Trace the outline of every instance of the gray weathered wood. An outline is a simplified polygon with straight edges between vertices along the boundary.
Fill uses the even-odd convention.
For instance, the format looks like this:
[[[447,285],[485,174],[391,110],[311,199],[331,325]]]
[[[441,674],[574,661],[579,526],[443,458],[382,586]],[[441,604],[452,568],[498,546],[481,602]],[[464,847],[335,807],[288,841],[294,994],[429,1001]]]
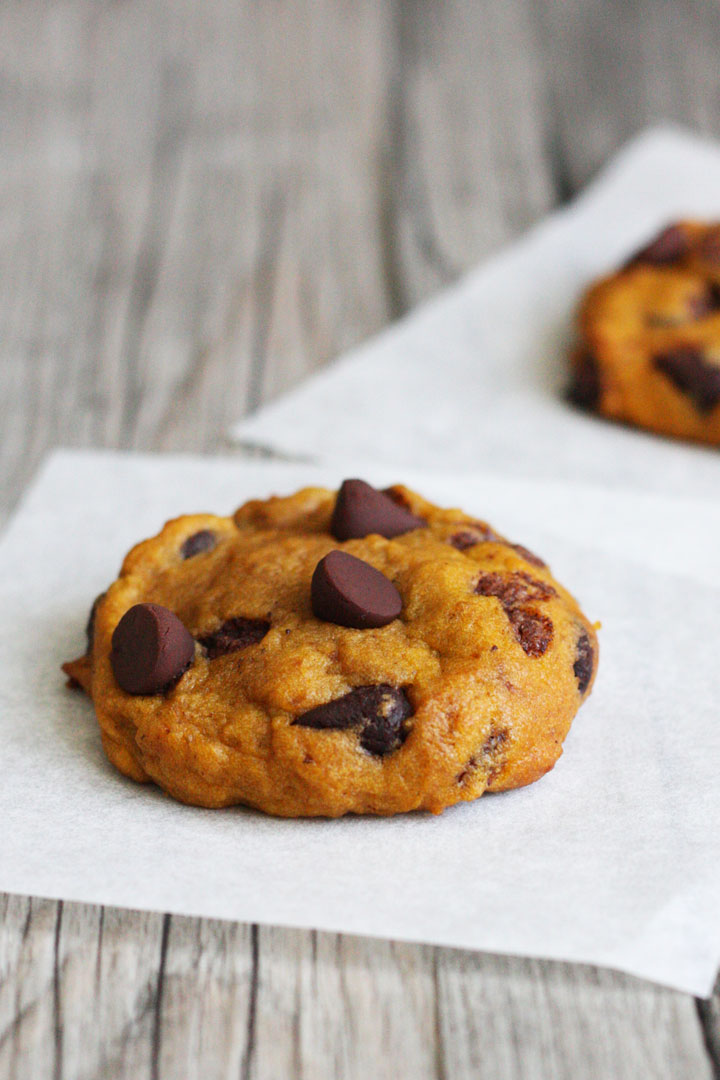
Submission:
[[[438,973],[445,1056],[449,1076],[473,1076],[483,1073],[488,1038],[492,1046],[493,1074],[523,1080],[550,1077],[561,1079],[615,1077],[623,1080],[649,1076],[673,1080],[678,1077],[713,1079],[713,1070],[702,1039],[702,1030],[693,999],[604,969],[497,957],[479,957],[438,950]]]
[[[606,0],[601,6],[591,0],[574,0],[569,5],[543,0],[536,8],[544,55],[548,109],[546,130],[560,194],[566,197],[587,181],[617,145],[648,124],[675,121],[717,135],[720,128],[718,49],[720,42],[720,8],[711,0]]]
[[[57,444],[213,451],[223,447],[226,424],[415,304],[571,194],[633,130],[652,119],[676,118],[720,134],[720,9],[709,0],[538,1],[402,0],[122,0],[6,0],[0,14],[0,513],[6,516],[47,448]],[[686,996],[596,969],[266,927],[261,928],[0,896],[0,1075],[3,1079],[359,1077],[707,1077],[720,1074],[720,998],[699,1007]]]
[[[714,1065],[716,1080],[720,1075],[720,979],[717,981],[714,995],[709,1001],[698,1001],[698,1013],[704,1032],[707,1052]]]
[[[622,142],[645,125],[663,120],[680,120],[710,132],[720,132],[720,71],[715,60],[720,46],[720,10],[715,4],[617,0],[604,6],[585,0],[562,3],[474,5],[452,0],[444,5],[403,5],[401,28],[404,91],[401,97],[402,164],[398,216],[398,275],[405,287],[404,299],[410,306],[478,261],[478,255],[522,230],[549,206],[566,201]],[[699,1008],[700,1023],[690,1002],[678,995],[653,990],[611,973],[483,958],[475,991],[469,989],[478,958],[459,958],[457,953],[438,952],[441,1013],[455,1019],[452,1042],[453,1075],[470,1075],[487,1063],[483,1034],[501,1018],[502,1036],[491,1042],[506,1049],[505,1058],[492,1058],[496,1075],[534,1075],[528,1060],[539,1062],[538,1075],[575,1076],[581,1054],[584,1076],[695,1076],[710,1068],[697,1038],[704,1027],[708,1050],[720,1075],[720,1010],[716,1004]],[[508,997],[498,993],[489,1018],[482,1013],[482,993],[494,964],[516,973],[501,984],[512,988]],[[672,1037],[663,1045],[657,1034],[658,1022]],[[526,978],[527,1008],[522,1008],[521,971]],[[544,973],[538,982],[527,976],[535,969]],[[452,993],[451,1006],[446,1012],[444,995]],[[442,978],[449,964],[454,977]]]
[[[544,96],[543,56],[531,6],[515,0],[503,3],[477,4],[451,0],[445,3],[401,4],[398,20],[402,93],[397,98],[397,272],[404,306],[411,307],[529,225],[554,205],[556,197],[545,137],[547,103]]]

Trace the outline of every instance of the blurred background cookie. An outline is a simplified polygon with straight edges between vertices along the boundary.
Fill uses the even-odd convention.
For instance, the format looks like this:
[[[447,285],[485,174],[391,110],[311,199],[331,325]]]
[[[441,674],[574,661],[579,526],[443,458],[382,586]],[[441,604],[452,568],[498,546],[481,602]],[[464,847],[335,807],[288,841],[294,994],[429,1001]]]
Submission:
[[[569,395],[574,403],[602,415],[666,435],[720,445],[720,225],[687,221],[670,224],[616,272],[594,283],[585,294],[578,315],[580,341],[573,357],[573,380]]]

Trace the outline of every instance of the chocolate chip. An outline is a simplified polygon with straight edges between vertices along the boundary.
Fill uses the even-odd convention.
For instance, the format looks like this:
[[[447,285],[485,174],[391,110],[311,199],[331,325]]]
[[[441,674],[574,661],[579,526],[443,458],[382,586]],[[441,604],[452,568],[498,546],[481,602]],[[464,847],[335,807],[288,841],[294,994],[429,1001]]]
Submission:
[[[508,543],[494,531],[490,526],[483,522],[471,522],[464,528],[450,536],[449,542],[461,552],[481,542],[489,542]],[[507,544],[526,561],[539,568],[546,568],[547,564],[543,560],[521,544],[511,544]]]
[[[508,618],[517,639],[526,654],[532,657],[538,657],[544,654],[552,641],[554,630],[552,622],[548,616],[537,611],[520,608],[513,608],[507,611]]]
[[[236,616],[227,620],[216,630],[197,639],[210,660],[245,648],[260,641],[266,635],[270,628],[270,623],[262,619],[255,619]]]
[[[311,586],[312,609],[317,618],[342,626],[361,629],[385,626],[398,617],[402,609],[402,598],[393,583],[379,571],[364,561],[342,551],[332,551],[318,563],[313,575]]]
[[[449,542],[459,550],[463,551],[479,543],[486,542],[502,542],[500,537],[485,522],[476,521],[463,523],[464,527],[449,537]]]
[[[468,530],[462,530],[452,535],[449,539],[450,544],[460,551],[464,551],[480,543],[484,542],[485,538],[474,531]]]
[[[601,395],[601,386],[599,370],[596,359],[590,351],[584,350],[575,357],[573,369],[572,381],[567,391],[567,399],[573,404],[581,408],[591,410],[597,408]]]
[[[556,591],[552,586],[533,578],[527,573],[519,572],[508,575],[493,572],[481,574],[474,591],[479,595],[496,597],[500,602],[518,641],[528,656],[537,657],[542,656],[551,643],[554,631],[552,622],[549,617],[526,605],[548,600],[557,595]]]
[[[475,587],[475,592],[480,595],[497,597],[503,606],[508,608],[536,601],[546,601],[557,595],[556,590],[548,584],[535,578],[524,572],[517,572],[505,575],[495,572],[489,572],[481,574]]]
[[[202,553],[213,550],[217,544],[217,537],[211,530],[200,530],[186,539],[182,545],[180,551],[181,557],[185,560]]]
[[[316,729],[357,729],[361,746],[369,752],[377,756],[387,755],[400,747],[407,735],[406,722],[412,714],[412,707],[404,691],[387,684],[358,687],[341,697],[310,710],[295,719],[293,724]]]
[[[705,358],[701,349],[697,346],[687,345],[671,349],[655,356],[652,361],[655,368],[668,377],[679,390],[691,397],[700,412],[710,412],[720,401],[720,365],[709,363]]]
[[[98,608],[101,602],[106,597],[106,591],[96,597],[91,607],[85,630],[87,643],[86,656],[92,652],[94,642],[95,620]]]
[[[573,665],[573,671],[578,683],[579,693],[584,694],[590,682],[593,673],[594,663],[594,651],[589,636],[585,630],[582,630],[577,642],[576,649],[576,658]]]
[[[396,503],[392,498],[359,479],[344,480],[339,491],[331,521],[330,530],[333,536],[341,541],[378,534],[390,539],[418,528],[425,528],[427,523]]]
[[[666,265],[676,262],[689,252],[690,239],[681,225],[673,224],[663,229],[650,243],[635,253],[626,265],[630,266],[640,263],[647,263],[655,265]]]
[[[178,617],[170,610],[157,604],[141,603],[129,609],[117,625],[112,637],[111,663],[116,680],[122,689],[131,694],[140,695],[156,694],[169,689],[176,683],[192,662],[194,654],[194,640]]]
[[[516,551],[520,556],[532,565],[542,569],[546,568],[547,564],[538,556],[521,544],[511,544],[512,549]]]

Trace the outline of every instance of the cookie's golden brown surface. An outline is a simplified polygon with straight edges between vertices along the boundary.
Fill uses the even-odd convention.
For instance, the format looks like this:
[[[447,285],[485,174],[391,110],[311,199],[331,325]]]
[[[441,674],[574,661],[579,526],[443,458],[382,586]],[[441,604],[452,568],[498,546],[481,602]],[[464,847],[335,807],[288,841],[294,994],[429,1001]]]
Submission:
[[[328,531],[336,493],[310,488],[289,497],[248,502],[231,519],[197,514],[170,521],[158,536],[139,544],[126,557],[120,576],[96,606],[91,653],[64,668],[93,698],[107,755],[120,771],[138,781],[153,781],[178,800],[210,808],[246,804],[280,816],[390,814],[419,809],[435,812],[482,794],[533,783],[555,765],[576,711],[591,689],[597,663],[597,635],[575,601],[537,558],[458,510],[442,510],[399,485],[391,495],[429,525],[389,540],[377,534],[339,544]],[[125,612],[140,601],[171,608],[196,639],[194,662],[170,691],[148,696],[130,695],[117,686],[110,659],[112,633]],[[337,547],[365,560],[395,582],[403,601],[401,617],[378,629],[350,629],[314,618],[310,601],[310,580],[318,560]],[[402,691],[413,713],[403,722],[402,739],[382,754],[363,749],[357,727],[316,729],[296,722],[311,709],[340,698],[357,687],[388,687]],[[203,645],[228,618],[269,622],[263,639],[212,659]],[[184,559],[181,553],[187,539],[208,530],[217,546]]]

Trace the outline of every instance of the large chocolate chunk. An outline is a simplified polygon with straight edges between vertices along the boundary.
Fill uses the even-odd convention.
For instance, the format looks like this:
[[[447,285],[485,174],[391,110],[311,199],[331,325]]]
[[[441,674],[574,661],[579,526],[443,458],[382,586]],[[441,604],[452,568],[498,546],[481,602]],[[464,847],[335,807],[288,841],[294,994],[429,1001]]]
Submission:
[[[311,587],[312,612],[319,618],[338,625],[359,629],[382,627],[398,617],[402,609],[402,599],[394,584],[379,571],[365,562],[343,551],[332,551],[319,562],[314,572]]]
[[[387,495],[359,479],[344,480],[339,491],[331,521],[330,530],[333,536],[341,541],[378,534],[390,539],[418,528],[426,527],[427,523],[400,505]]]
[[[238,616],[227,619],[217,630],[197,638],[209,659],[213,659],[245,648],[260,641],[267,633],[270,628],[270,623],[262,619],[254,619]]]
[[[688,395],[694,402],[698,410],[703,413],[711,411],[720,401],[720,365],[710,363],[705,359],[701,348],[691,345],[677,347],[657,355],[652,359],[656,369],[666,375],[680,391]]]
[[[362,748],[377,756],[384,756],[399,748],[407,734],[405,723],[412,714],[412,707],[404,691],[387,684],[359,687],[334,700],[310,710],[295,719],[292,724],[318,729],[357,729]]]
[[[194,640],[178,617],[170,610],[157,604],[141,603],[129,609],[117,625],[112,637],[111,663],[116,680],[122,689],[133,695],[153,695],[168,690],[177,682],[192,662],[194,654]]]

